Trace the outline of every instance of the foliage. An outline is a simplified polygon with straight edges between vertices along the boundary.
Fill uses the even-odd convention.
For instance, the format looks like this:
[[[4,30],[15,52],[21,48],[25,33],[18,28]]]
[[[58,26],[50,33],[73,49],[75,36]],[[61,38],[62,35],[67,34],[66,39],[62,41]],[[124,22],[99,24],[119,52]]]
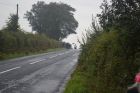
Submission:
[[[113,26],[117,28],[115,29],[124,29],[120,34],[122,35],[125,40],[125,42],[122,42],[122,47],[123,45],[126,55],[126,60],[131,57],[133,61],[134,59],[135,61],[135,56],[137,53],[137,51],[140,51],[139,47],[140,45],[140,36],[139,38],[140,32],[140,14],[140,1],[138,0],[111,0],[111,4],[109,5],[106,0],[104,2],[101,7],[102,7],[102,13],[98,15],[100,20],[100,23],[104,29],[108,29]]]
[[[13,53],[13,54],[17,53],[18,54],[23,53],[27,53],[27,54],[31,52],[35,52],[43,50],[53,49],[54,48],[58,48],[62,47],[62,43],[55,40],[51,39],[46,36],[42,34],[38,35],[40,34],[25,33],[21,31],[15,32],[14,32],[7,30],[1,30],[0,33],[0,59],[4,59],[5,55]]]
[[[38,32],[42,34],[43,33],[52,38],[57,40],[61,40],[66,37],[70,34],[74,34],[76,33],[75,31],[78,26],[78,22],[75,19],[73,15],[73,12],[76,10],[70,6],[66,4],[60,3],[50,2],[52,3],[46,4],[46,3],[42,1],[38,1],[37,4],[35,4],[33,5],[31,10],[26,13],[26,17],[31,25],[33,30]]]
[[[140,65],[140,19],[140,1],[138,0],[111,0],[111,1],[110,5],[106,0],[104,0],[101,7],[102,11],[101,14],[98,14],[100,24],[102,28],[102,31],[94,29],[93,28],[94,33],[90,35],[88,35],[87,42],[82,45],[82,50],[80,55],[79,62],[78,66],[75,72],[72,76],[72,78],[68,84],[67,89],[66,87],[65,93],[77,93],[126,93],[127,89],[127,87],[133,83],[134,77],[137,72],[138,72]],[[77,79],[77,75],[79,78],[80,83],[76,85]],[[79,88],[83,90],[75,90]],[[94,24],[92,28],[96,27]],[[83,81],[80,79],[84,78],[84,80]],[[72,88],[70,91],[69,87]],[[98,35],[97,31],[99,31]]]
[[[133,79],[135,74],[138,70],[140,66],[140,63],[137,63],[139,59],[138,57],[133,63],[130,57],[127,61],[125,58],[126,54],[124,52],[123,47],[120,42],[121,41],[122,43],[123,39],[120,39],[121,35],[119,34],[120,30],[118,31],[117,31],[114,29],[110,29],[110,31],[108,32],[103,32],[95,38],[94,39],[90,38],[89,42],[85,45],[83,47],[80,55],[79,62],[78,66],[76,70],[72,76],[72,78],[69,82],[67,87],[66,88],[65,93],[126,93],[127,87],[128,85],[133,83]],[[80,90],[76,90],[79,89],[80,87]],[[81,83],[76,83],[79,82]]]
[[[16,32],[19,31],[20,27],[18,21],[18,16],[15,14],[11,14],[7,23],[7,27],[5,29],[9,30],[10,31]]]
[[[134,66],[131,70],[131,65],[135,64],[139,64],[134,62],[140,57],[139,52],[140,54],[140,36],[139,38],[140,32],[140,1],[136,0],[111,0],[111,4],[109,5],[106,0],[102,5],[103,9],[101,14],[99,15],[100,21],[100,23],[104,29],[105,30],[106,30],[105,28],[115,27],[115,29],[119,30],[120,37],[120,41],[119,42],[121,45],[123,49],[123,51],[125,55],[125,60],[129,62],[130,61],[129,67],[129,71],[131,74],[131,76],[133,76],[135,71],[136,71],[135,67],[137,68],[137,66]],[[105,11],[107,12],[104,12]],[[122,29],[124,30],[121,30]]]

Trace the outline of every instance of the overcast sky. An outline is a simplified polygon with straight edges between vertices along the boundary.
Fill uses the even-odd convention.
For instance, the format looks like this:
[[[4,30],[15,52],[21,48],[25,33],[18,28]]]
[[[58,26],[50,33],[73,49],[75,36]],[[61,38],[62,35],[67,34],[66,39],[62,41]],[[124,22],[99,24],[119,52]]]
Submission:
[[[21,27],[21,28],[25,30],[26,31],[31,31],[31,28],[28,23],[26,19],[23,18],[25,13],[26,13],[26,11],[31,9],[32,8],[32,4],[36,3],[38,1],[45,1],[46,3],[53,2],[60,2],[60,1],[70,5],[74,8],[76,9],[75,16],[76,20],[79,22],[79,26],[76,31],[79,34],[75,35],[71,35],[66,39],[64,40],[71,43],[76,43],[78,38],[81,38],[81,34],[89,27],[91,23],[92,15],[92,13],[94,17],[95,16],[101,11],[99,7],[101,4],[103,0],[0,0],[0,28],[1,28],[5,25],[5,21],[6,22],[8,18],[11,13],[16,13],[16,6],[17,2],[19,5],[19,13],[20,21],[19,19]]]

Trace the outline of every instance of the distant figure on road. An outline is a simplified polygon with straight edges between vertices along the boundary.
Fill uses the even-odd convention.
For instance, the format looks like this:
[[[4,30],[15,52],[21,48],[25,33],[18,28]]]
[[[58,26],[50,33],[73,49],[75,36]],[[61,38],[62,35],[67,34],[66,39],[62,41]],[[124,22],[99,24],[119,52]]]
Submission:
[[[77,46],[74,46],[74,49],[77,49]]]
[[[132,86],[128,87],[128,89],[127,93],[140,93],[140,72],[136,74],[135,78],[135,82]]]

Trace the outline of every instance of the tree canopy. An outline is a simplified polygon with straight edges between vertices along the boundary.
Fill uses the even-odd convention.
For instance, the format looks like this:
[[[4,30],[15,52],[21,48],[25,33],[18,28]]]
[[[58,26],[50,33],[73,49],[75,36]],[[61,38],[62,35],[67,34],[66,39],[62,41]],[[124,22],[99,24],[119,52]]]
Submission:
[[[6,29],[13,32],[19,31],[20,27],[18,21],[18,15],[14,14],[11,14],[7,23],[7,27],[4,29]]]
[[[100,23],[103,28],[107,30],[106,28],[109,28],[114,27],[118,29],[123,29],[123,32],[120,32],[121,35],[123,39],[126,39],[122,43],[124,46],[124,50],[126,51],[127,57],[125,58],[132,57],[132,60],[134,60],[138,50],[139,51],[140,41],[140,36],[139,38],[140,32],[140,1],[138,0],[111,0],[111,4],[108,4],[106,0],[104,0],[104,2],[101,7],[102,9],[102,13],[98,15],[100,20]],[[133,54],[133,58],[132,56]]]
[[[57,40],[62,40],[62,39],[67,37],[70,34],[76,34],[76,32],[75,31],[78,26],[78,23],[74,17],[73,11],[74,13],[75,11],[75,9],[70,6],[66,4],[62,3],[50,2],[52,3],[46,4],[46,3],[42,1],[39,1],[31,7],[33,8],[25,14],[25,18],[27,18],[31,26],[32,26],[32,30],[36,31],[36,32],[45,34],[50,37]]]

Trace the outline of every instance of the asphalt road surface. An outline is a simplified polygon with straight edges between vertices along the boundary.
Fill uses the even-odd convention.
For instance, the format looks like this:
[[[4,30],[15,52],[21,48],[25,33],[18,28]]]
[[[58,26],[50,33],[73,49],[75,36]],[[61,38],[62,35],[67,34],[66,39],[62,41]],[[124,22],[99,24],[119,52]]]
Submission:
[[[0,93],[62,93],[64,89],[65,85],[69,78],[71,73],[72,73],[76,66],[79,53],[79,50],[62,50],[60,51],[59,51],[47,53],[31,56],[8,60],[4,61],[0,61]]]

